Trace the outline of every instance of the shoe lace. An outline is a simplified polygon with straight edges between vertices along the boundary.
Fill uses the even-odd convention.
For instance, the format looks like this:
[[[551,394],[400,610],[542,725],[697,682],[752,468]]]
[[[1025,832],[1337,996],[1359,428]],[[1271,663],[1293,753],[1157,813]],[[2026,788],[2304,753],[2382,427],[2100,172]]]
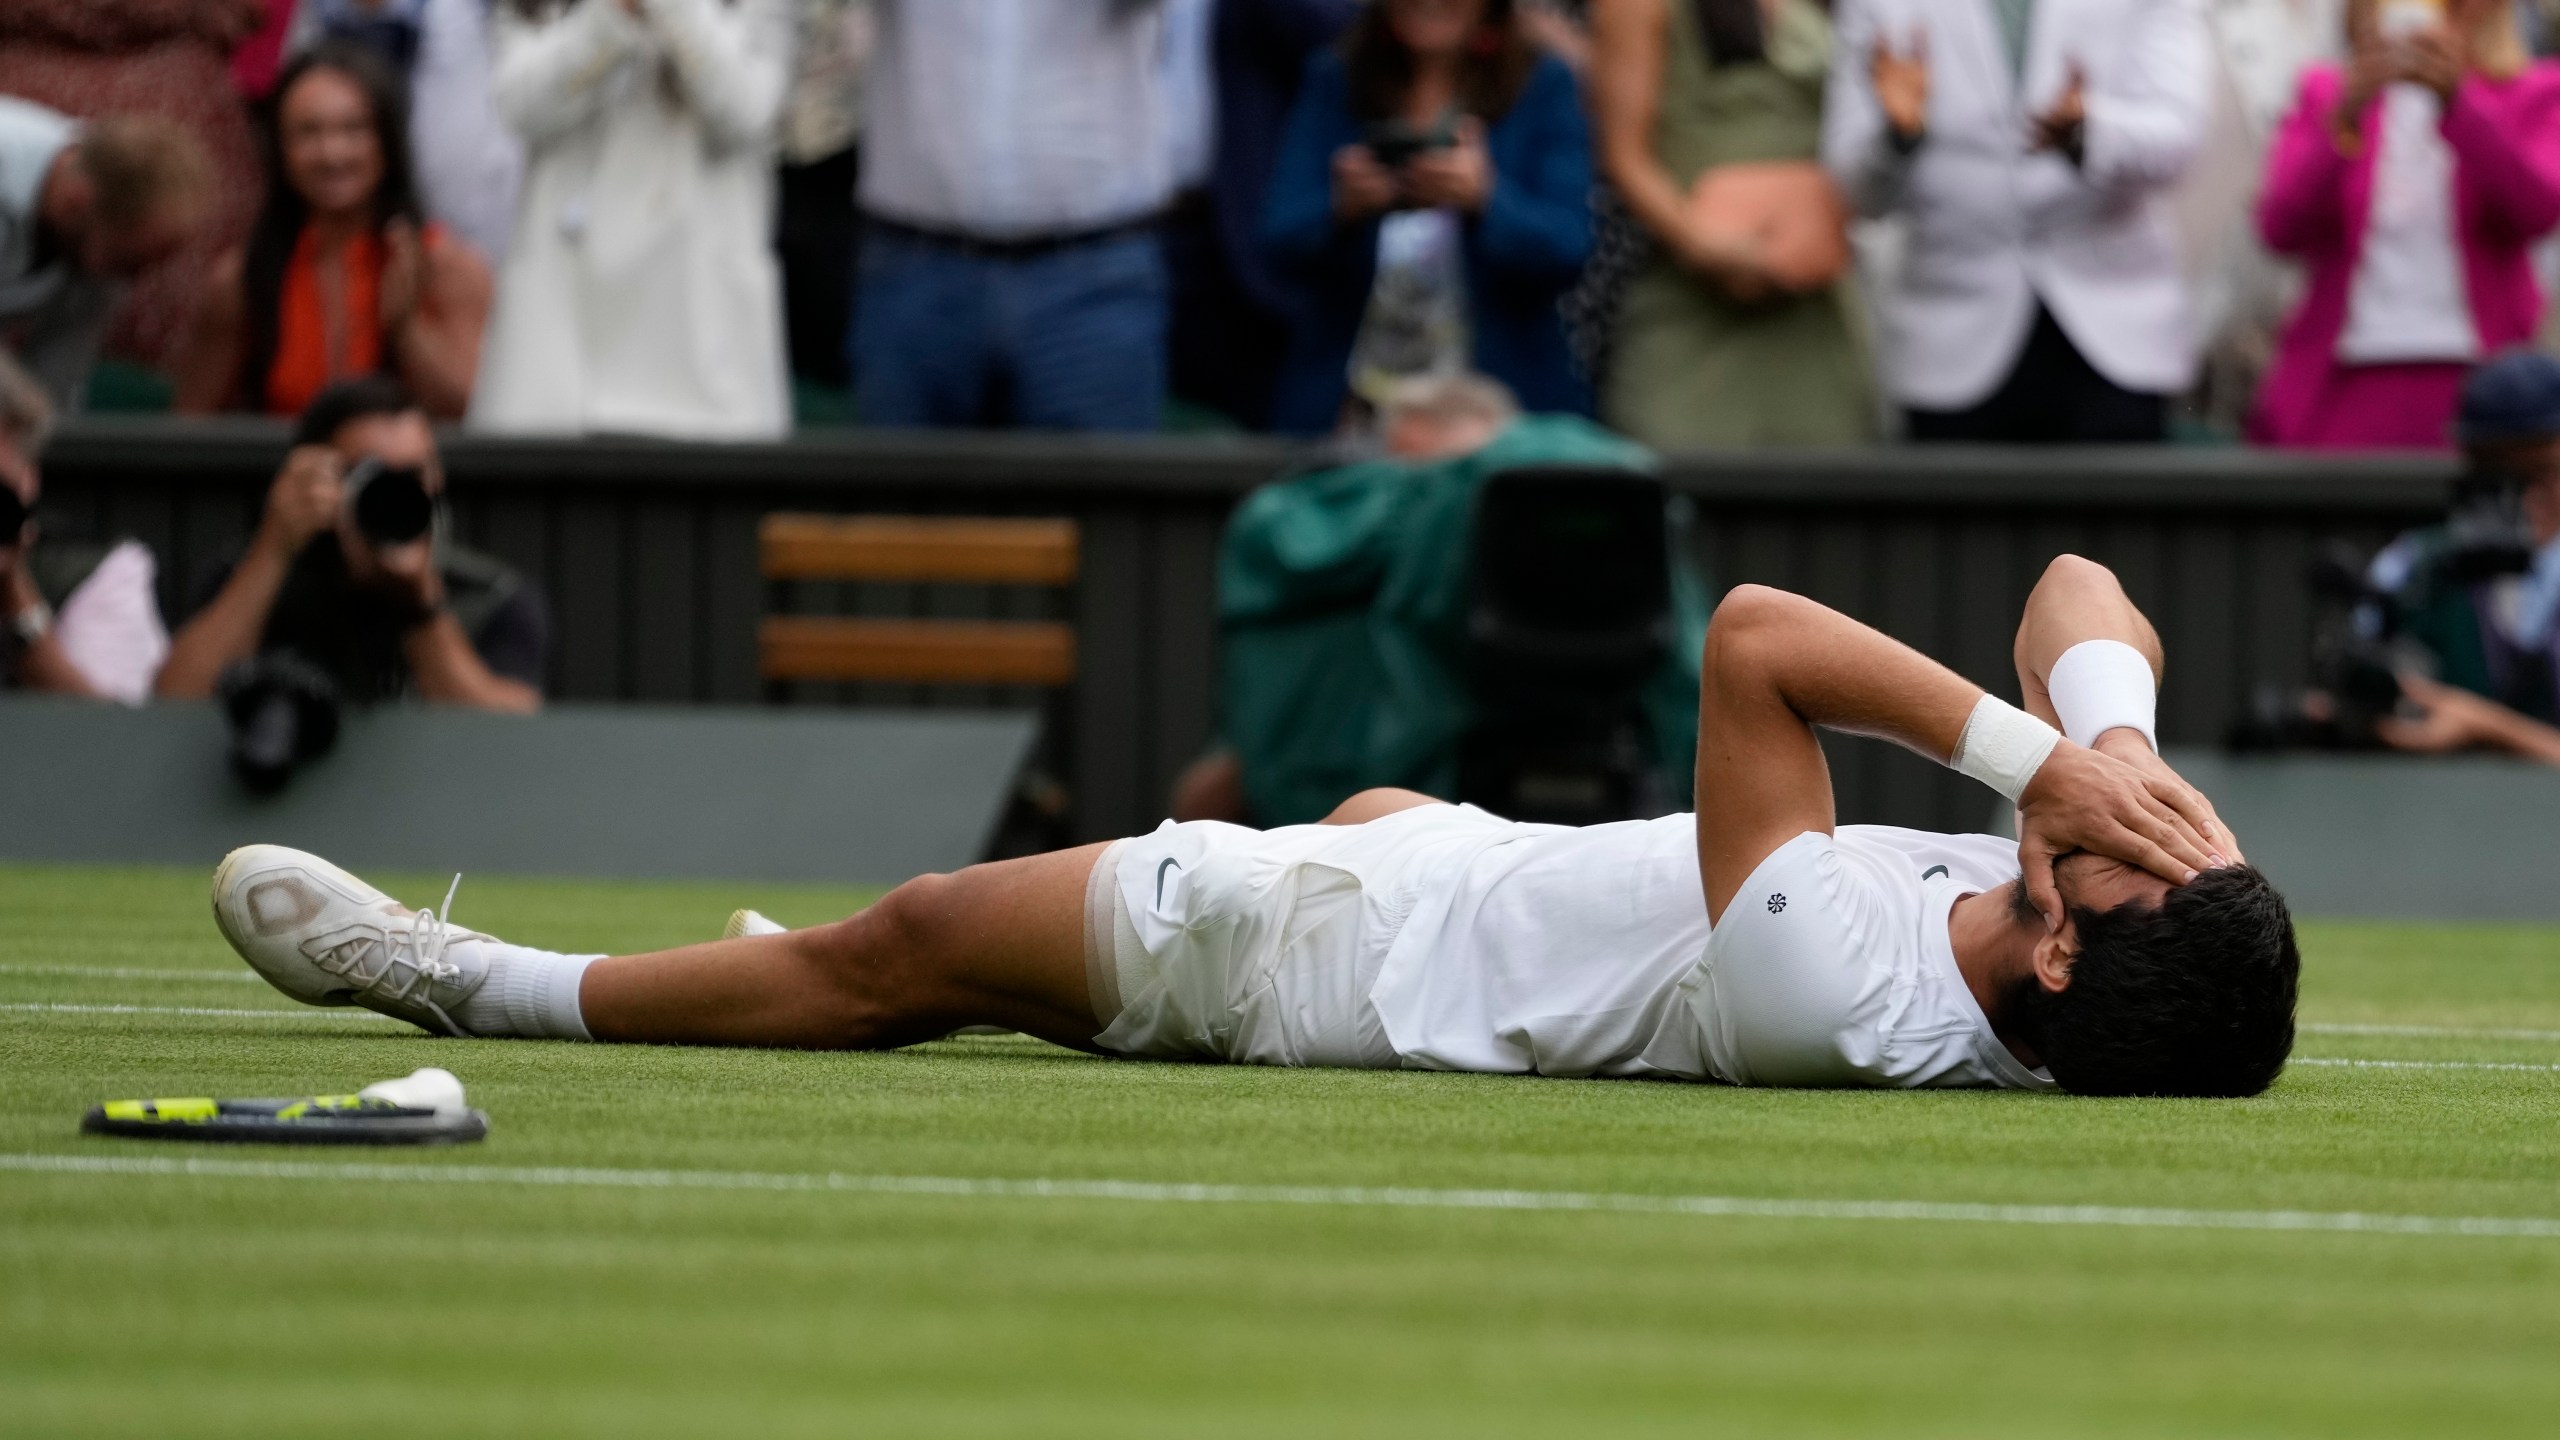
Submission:
[[[363,992],[392,1002],[431,1003],[431,985],[460,979],[460,967],[442,958],[452,933],[448,922],[462,876],[457,872],[442,905],[412,912],[404,929],[387,926],[379,935],[357,934],[314,957],[322,967],[344,976]],[[368,952],[380,955],[381,965],[368,975],[359,967]]]

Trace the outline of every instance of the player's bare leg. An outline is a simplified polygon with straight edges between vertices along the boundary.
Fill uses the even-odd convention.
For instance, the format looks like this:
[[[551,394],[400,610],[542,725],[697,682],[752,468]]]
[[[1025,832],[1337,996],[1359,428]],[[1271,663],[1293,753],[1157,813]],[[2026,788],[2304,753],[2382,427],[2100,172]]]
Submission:
[[[1086,969],[1084,904],[1091,870],[1108,846],[1091,846],[910,880],[870,908],[832,925],[596,961],[586,972],[579,999],[585,1023],[597,1040],[834,1048],[886,1048],[934,1038],[962,1025],[995,1024],[1085,1049],[1104,1023],[1093,1014]],[[1351,796],[1322,823],[1349,826],[1438,800],[1412,791],[1373,789]]]
[[[1086,1049],[1102,1024],[1093,1014],[1086,971],[1084,903],[1092,867],[1108,846],[1090,846],[911,880],[868,909],[829,926],[596,961],[586,972],[580,997],[585,1023],[598,1040],[839,1048],[893,1047],[939,1036],[960,1025],[999,1025]],[[1437,800],[1413,791],[1375,788],[1350,797],[1322,823],[1351,826]]]
[[[595,961],[585,973],[579,999],[587,1027],[597,1040],[816,1048],[888,1048],[930,1039],[967,1024],[999,1025],[1084,1049],[1101,1027],[1093,1013],[1086,970],[1084,908],[1088,880],[1106,845],[1092,845],[910,880],[869,908],[830,925]]]
[[[845,921],[801,931],[750,935],[666,951],[620,957],[540,951],[453,924],[452,904],[415,911],[320,856],[262,844],[233,851],[215,871],[212,899],[217,924],[241,956],[282,992],[312,1004],[365,1006],[444,1035],[812,1048],[891,1048],[983,1024],[1086,1049],[1114,1016],[1096,1016],[1086,953],[1087,888],[1108,845],[1097,845],[917,878]],[[1352,826],[1435,800],[1413,792],[1371,789],[1348,799],[1325,823]]]

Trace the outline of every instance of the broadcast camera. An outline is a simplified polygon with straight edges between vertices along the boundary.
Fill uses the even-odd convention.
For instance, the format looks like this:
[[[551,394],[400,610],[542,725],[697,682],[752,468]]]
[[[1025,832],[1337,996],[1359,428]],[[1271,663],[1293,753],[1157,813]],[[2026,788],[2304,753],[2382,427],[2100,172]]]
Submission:
[[[2316,749],[2384,749],[2375,722],[2400,710],[2405,699],[2398,675],[2406,669],[2433,670],[2433,658],[2403,632],[2403,592],[2373,584],[2368,564],[2345,542],[2333,542],[2310,567],[2308,577],[2316,605],[2308,687],[2261,686],[2249,714],[2234,726],[2229,743],[2239,750]],[[2478,467],[2459,478],[2442,532],[2442,547],[2430,561],[2434,582],[2466,586],[2529,569],[2534,547],[2520,499],[2529,478],[2504,470]]]

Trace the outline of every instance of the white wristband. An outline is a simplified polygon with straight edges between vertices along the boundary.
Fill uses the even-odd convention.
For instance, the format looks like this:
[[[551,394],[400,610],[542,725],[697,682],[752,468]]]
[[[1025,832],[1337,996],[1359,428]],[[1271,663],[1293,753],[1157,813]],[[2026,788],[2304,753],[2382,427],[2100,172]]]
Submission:
[[[1988,785],[2015,804],[2062,736],[2053,727],[1998,698],[1985,693],[1973,709],[1949,762],[1950,768]]]
[[[2047,679],[2048,692],[2065,734],[2077,745],[2090,746],[2109,729],[2126,728],[2139,732],[2156,752],[2156,683],[2149,663],[2136,648],[2118,640],[2100,639],[2073,645],[2054,664]]]

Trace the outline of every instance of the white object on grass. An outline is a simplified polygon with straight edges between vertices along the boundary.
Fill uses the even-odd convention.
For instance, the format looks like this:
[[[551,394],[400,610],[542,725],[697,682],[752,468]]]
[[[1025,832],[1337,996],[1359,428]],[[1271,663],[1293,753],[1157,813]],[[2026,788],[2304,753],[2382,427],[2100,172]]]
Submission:
[[[359,1090],[359,1097],[382,1100],[409,1108],[432,1110],[444,1114],[460,1113],[466,1109],[464,1085],[450,1071],[437,1067],[423,1067],[402,1078],[378,1082]]]

